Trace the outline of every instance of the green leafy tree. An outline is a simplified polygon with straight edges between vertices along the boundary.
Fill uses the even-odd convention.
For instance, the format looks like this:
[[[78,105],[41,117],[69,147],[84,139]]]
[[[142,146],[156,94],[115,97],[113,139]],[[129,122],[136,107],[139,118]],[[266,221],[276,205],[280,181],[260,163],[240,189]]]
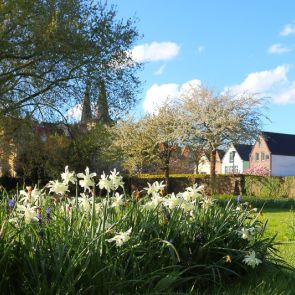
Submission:
[[[110,129],[107,125],[91,122],[86,126],[88,127],[80,126],[73,129],[72,138],[67,151],[68,157],[68,163],[71,167],[77,171],[81,171],[87,166],[98,173],[102,173],[104,171],[109,171],[115,165],[115,161],[113,152],[111,148],[111,138]]]
[[[104,86],[107,94],[107,103],[110,108],[110,115],[118,115],[136,102],[136,90],[139,83],[136,74],[139,65],[132,61],[129,52],[138,36],[133,19],[122,20],[117,18],[117,11],[113,6],[109,7],[100,1],[95,2],[83,0],[7,0],[0,3],[0,115],[6,115],[21,110],[25,110],[43,116],[48,114],[48,110],[62,114],[67,105],[73,105],[75,101],[80,102],[87,84],[89,87],[89,94],[93,102],[97,101],[98,94],[101,89],[101,79],[105,82]]]

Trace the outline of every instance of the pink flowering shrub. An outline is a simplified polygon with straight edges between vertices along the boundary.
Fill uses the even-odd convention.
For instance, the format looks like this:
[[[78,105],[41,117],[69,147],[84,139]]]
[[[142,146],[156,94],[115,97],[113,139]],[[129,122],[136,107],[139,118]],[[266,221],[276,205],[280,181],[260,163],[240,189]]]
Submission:
[[[267,168],[263,166],[258,165],[258,166],[253,167],[249,168],[244,171],[244,174],[251,175],[266,176],[270,175],[270,170]]]

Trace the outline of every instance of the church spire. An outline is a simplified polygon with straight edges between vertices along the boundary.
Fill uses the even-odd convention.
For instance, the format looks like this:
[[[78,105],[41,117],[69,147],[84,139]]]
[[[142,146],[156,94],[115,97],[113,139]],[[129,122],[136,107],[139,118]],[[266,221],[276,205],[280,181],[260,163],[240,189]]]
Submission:
[[[85,90],[83,102],[82,109],[81,122],[82,124],[86,124],[88,122],[92,120],[92,115],[90,99],[90,84],[91,83],[87,82]]]
[[[97,122],[104,124],[108,124],[112,122],[112,120],[109,114],[109,109],[107,99],[107,95],[106,90],[105,83],[103,79],[100,79],[99,82],[99,94],[96,109],[96,118]]]

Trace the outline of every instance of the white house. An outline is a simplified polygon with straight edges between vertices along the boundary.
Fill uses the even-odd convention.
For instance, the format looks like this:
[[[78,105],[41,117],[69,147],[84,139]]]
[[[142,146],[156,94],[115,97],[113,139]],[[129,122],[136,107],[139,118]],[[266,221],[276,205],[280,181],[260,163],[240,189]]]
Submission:
[[[251,152],[250,157],[250,168],[260,167],[264,167],[268,170],[270,175],[275,176],[295,176],[295,135],[270,132],[262,132],[259,136]]]
[[[232,174],[230,173],[240,174],[244,172],[248,167],[249,169],[249,161],[250,153],[252,149],[252,145],[239,144],[235,144],[230,146],[228,150],[226,151],[222,161],[222,174]]]
[[[200,159],[198,166],[198,173],[203,174],[210,174],[210,157],[208,154],[204,153],[204,154]],[[224,151],[219,149],[216,152],[216,159],[215,170],[216,174],[220,174],[221,172],[221,168],[222,160],[224,155]]]
[[[198,169],[194,169],[198,171],[198,173],[203,174],[210,174],[210,162],[209,158],[205,153],[200,159],[198,165]]]

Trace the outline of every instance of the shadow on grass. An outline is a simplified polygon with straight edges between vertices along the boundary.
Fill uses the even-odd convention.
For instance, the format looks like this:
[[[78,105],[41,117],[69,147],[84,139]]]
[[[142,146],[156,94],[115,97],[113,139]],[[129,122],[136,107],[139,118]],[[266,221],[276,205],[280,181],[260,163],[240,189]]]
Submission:
[[[244,278],[241,278],[239,282],[233,282],[225,284],[221,287],[213,287],[212,289],[202,290],[195,290],[191,292],[186,293],[180,292],[158,293],[145,293],[152,295],[186,295],[190,294],[195,295],[295,295],[295,286],[294,282],[295,278],[295,271],[283,270],[279,269],[273,268],[261,268],[259,272],[253,272],[253,274]]]

